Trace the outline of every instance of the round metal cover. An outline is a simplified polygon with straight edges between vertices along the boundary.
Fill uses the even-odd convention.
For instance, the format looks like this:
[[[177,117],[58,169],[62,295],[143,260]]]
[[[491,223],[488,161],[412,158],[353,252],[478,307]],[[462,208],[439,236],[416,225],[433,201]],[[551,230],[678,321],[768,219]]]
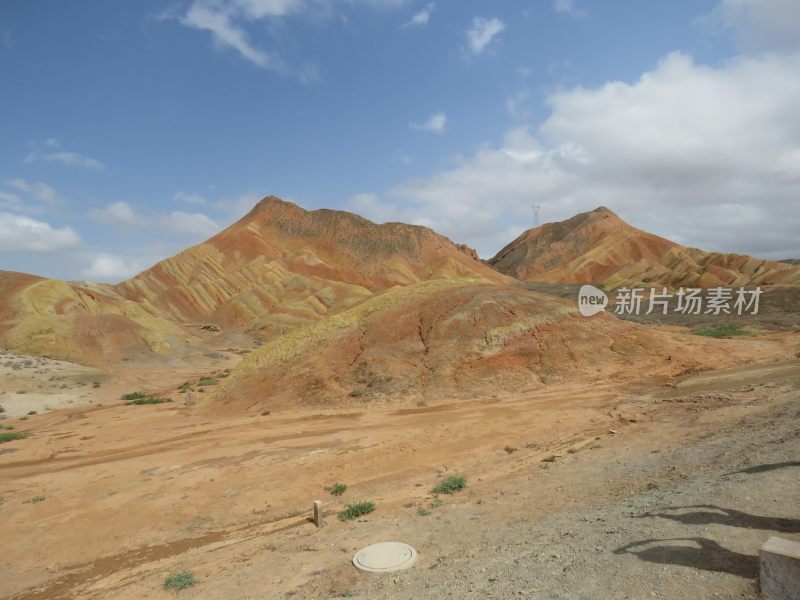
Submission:
[[[383,542],[364,547],[353,556],[353,564],[362,571],[373,573],[384,573],[402,570],[409,568],[416,562],[417,556],[416,550],[407,544],[399,542]]]

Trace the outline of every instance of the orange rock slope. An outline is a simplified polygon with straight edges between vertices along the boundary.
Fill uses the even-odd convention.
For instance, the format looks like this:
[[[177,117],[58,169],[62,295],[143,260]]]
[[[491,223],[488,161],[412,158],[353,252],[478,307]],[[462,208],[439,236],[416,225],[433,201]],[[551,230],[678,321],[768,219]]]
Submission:
[[[354,308],[303,327],[271,341],[248,356],[214,392],[206,410],[216,414],[255,414],[281,406],[335,406],[387,400],[439,401],[453,398],[494,397],[538,389],[558,381],[592,382],[675,375],[698,368],[719,368],[786,353],[777,343],[761,340],[718,340],[695,336],[685,330],[641,326],[604,314],[589,318],[580,317],[574,302],[510,286],[457,280],[426,282],[392,290],[376,296]]]
[[[0,346],[17,353],[48,356],[86,364],[95,364],[120,360],[172,355],[185,346],[186,330],[181,324],[144,310],[138,305],[120,296],[109,286],[86,283],[72,283],[0,270]]]
[[[790,264],[759,259],[745,255],[713,253],[686,247],[628,225],[609,209],[602,207],[590,212],[582,213],[562,222],[550,223],[526,231],[488,262],[500,272],[524,280],[560,283],[593,283],[609,289],[637,285],[665,285],[671,287],[701,287],[785,284],[800,284],[800,268]]]

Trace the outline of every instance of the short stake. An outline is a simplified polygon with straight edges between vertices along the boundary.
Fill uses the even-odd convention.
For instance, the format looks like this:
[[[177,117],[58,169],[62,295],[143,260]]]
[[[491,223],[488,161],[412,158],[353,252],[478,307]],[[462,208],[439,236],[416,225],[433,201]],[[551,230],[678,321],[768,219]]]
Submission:
[[[313,520],[315,524],[318,528],[324,526],[325,524],[323,508],[323,503],[318,500],[313,502]]]

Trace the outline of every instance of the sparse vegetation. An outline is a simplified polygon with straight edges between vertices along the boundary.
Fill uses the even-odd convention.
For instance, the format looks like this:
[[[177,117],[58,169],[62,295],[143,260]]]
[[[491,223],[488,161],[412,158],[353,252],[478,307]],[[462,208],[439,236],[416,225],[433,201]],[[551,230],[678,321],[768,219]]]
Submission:
[[[32,504],[36,504],[45,501],[46,497],[43,495],[37,495],[32,498],[31,501]]]
[[[726,337],[742,335],[755,335],[752,331],[739,328],[739,327],[727,325],[720,325],[722,326],[708,327],[698,327],[692,330],[692,333],[696,335],[712,337]]]
[[[432,514],[431,511],[423,507],[418,507],[416,511],[417,516],[421,516],[421,517],[425,516],[429,516]]]
[[[355,503],[349,504],[339,513],[338,518],[343,521],[353,520],[366,514],[370,513],[375,510],[375,503],[371,501],[363,501]]]
[[[0,443],[4,443],[21,439],[24,439],[26,436],[26,434],[18,432],[9,432],[8,431],[0,433]]]
[[[433,492],[439,494],[451,494],[463,490],[466,486],[467,482],[465,476],[449,476],[434,487]]]
[[[181,590],[196,584],[198,581],[193,571],[183,570],[171,573],[166,577],[163,586],[164,590],[178,592]]]
[[[340,496],[346,491],[348,486],[345,484],[337,482],[325,489],[332,495],[335,496]]]
[[[215,385],[218,383],[216,379],[212,377],[204,377],[200,379],[199,378],[197,385],[200,386],[206,386]]]
[[[138,398],[134,400],[126,402],[126,405],[148,405],[157,404],[168,403],[172,402],[172,399],[167,397],[145,397],[143,398]]]
[[[507,446],[504,449],[507,454],[511,454],[517,451],[517,447]]]
[[[131,392],[123,394],[120,398],[124,401],[130,401],[147,398],[149,394],[139,391],[134,391],[136,392]]]

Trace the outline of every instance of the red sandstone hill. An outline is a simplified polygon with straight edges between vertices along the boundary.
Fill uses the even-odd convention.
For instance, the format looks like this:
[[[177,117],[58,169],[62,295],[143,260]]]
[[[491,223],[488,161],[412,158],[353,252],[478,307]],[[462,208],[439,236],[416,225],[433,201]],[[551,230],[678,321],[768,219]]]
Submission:
[[[526,231],[487,262],[499,271],[522,280],[564,283],[595,283],[609,289],[637,285],[653,285],[706,287],[783,284],[800,284],[800,268],[794,265],[735,254],[713,253],[686,247],[628,225],[609,209],[601,207],[590,212],[582,213],[562,222],[550,223]]]
[[[159,313],[187,321],[208,320],[225,324],[260,324],[280,330],[318,318],[358,303],[373,294],[398,285],[407,285],[426,280],[470,277],[498,283],[507,279],[483,263],[468,248],[459,246],[428,228],[398,223],[377,224],[351,213],[329,210],[308,211],[292,203],[271,196],[262,200],[241,220],[207,241],[160,263],[116,287],[119,294]]]

